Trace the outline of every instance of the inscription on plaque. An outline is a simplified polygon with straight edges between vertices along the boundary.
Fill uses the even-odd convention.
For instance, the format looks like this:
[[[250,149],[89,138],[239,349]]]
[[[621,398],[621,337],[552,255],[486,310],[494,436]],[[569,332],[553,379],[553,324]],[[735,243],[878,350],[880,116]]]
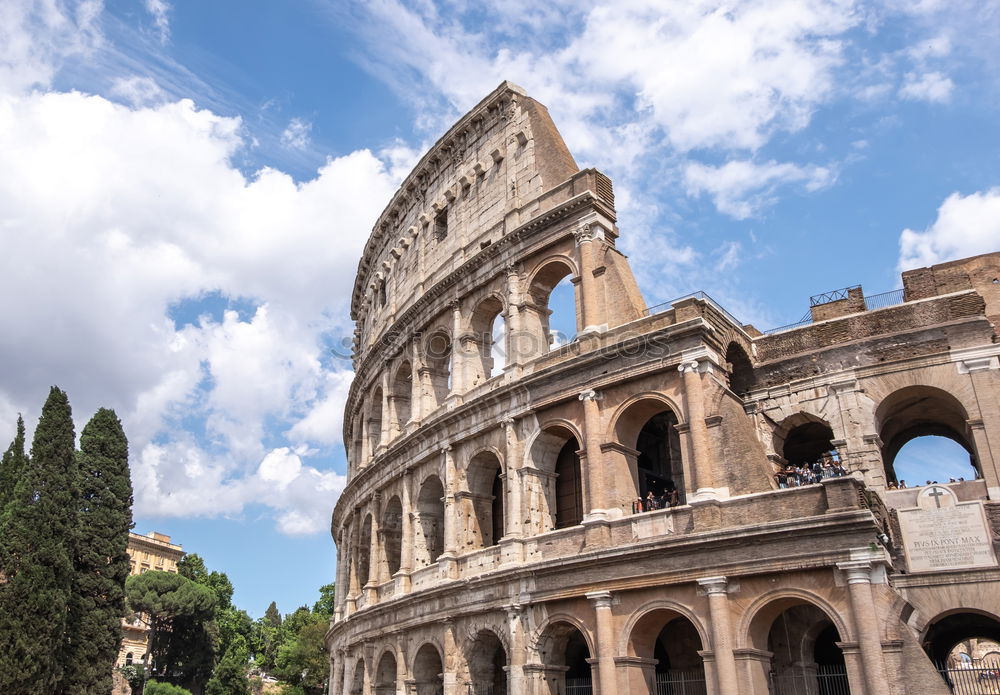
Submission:
[[[977,501],[959,502],[953,492],[944,486],[931,486],[921,491],[917,499],[918,508],[899,510],[899,519],[907,563],[911,572],[923,572],[980,567],[992,567],[997,565],[982,504]]]

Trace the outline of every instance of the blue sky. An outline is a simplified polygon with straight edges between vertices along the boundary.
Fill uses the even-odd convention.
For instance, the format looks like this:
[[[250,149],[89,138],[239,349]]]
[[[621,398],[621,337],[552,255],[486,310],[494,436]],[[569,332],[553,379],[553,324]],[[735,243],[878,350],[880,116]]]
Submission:
[[[466,3],[455,0],[284,0],[6,0],[0,4],[0,229],[5,249],[0,285],[1,431],[12,432],[18,411],[33,425],[50,383],[68,390],[80,427],[100,405],[116,408],[130,436],[137,530],[165,532],[235,580],[237,602],[256,616],[274,599],[284,612],[315,600],[316,588],[334,578],[334,549],[328,535],[329,513],[345,481],[340,411],[352,375],[341,345],[352,332],[346,309],[358,256],[377,214],[425,148],[504,78],[545,102],[581,166],[597,166],[615,179],[622,249],[629,255],[649,305],[703,288],[736,315],[762,329],[795,322],[807,311],[809,295],[861,282],[869,294],[898,288],[900,269],[1000,249],[1000,83],[1000,4],[995,0],[754,0],[743,2],[636,0]],[[914,445],[914,461],[955,460],[945,444]]]

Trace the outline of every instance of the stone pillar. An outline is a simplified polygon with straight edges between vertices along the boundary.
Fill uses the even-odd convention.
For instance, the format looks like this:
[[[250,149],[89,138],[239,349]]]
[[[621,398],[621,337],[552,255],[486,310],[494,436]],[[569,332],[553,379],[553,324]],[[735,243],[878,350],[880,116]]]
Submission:
[[[443,620],[444,628],[444,660],[442,664],[443,672],[443,695],[467,695],[460,690],[455,666],[455,662],[458,652],[454,621],[450,619]]]
[[[698,583],[704,590],[708,597],[713,645],[712,649],[715,659],[719,693],[738,693],[736,664],[733,652],[730,621],[730,609],[728,597],[728,582],[726,577],[716,576],[698,579]]]
[[[375,453],[378,454],[384,452],[388,446],[391,437],[392,429],[392,420],[394,416],[394,409],[392,406],[390,394],[390,383],[387,365],[383,365],[383,372],[381,377],[382,387],[382,414],[380,438],[380,443]]]
[[[423,387],[422,378],[423,363],[419,348],[419,343],[415,342],[412,347],[411,372],[411,390],[410,401],[411,407],[410,420],[406,425],[406,429],[409,430],[419,424],[423,416],[424,409],[423,396],[424,391]]]
[[[521,463],[521,450],[516,428],[516,422],[514,418],[508,416],[501,420],[505,436],[505,449],[504,454],[506,465],[506,478],[505,483],[508,494],[505,504],[505,536],[510,537],[519,537],[523,536],[522,521],[523,516],[522,501],[522,486],[520,473]]]
[[[601,420],[598,401],[604,398],[602,394],[594,390],[587,390],[579,394],[578,399],[583,402],[584,418],[584,449],[586,456],[586,465],[581,465],[581,476],[585,480],[584,489],[588,494],[584,496],[584,519],[604,519],[608,517],[605,502],[605,486],[601,447]]]
[[[872,566],[869,560],[838,563],[837,567],[844,572],[847,580],[850,597],[851,611],[862,661],[865,680],[865,691],[871,695],[882,692],[887,681],[883,657],[878,613],[872,592]]]
[[[612,601],[611,592],[607,591],[587,592],[586,597],[593,603],[596,615],[596,629],[597,655],[600,689],[600,695],[613,695],[618,692],[615,668],[615,632],[611,607]]]
[[[692,477],[689,487],[695,489],[694,499],[713,499],[717,497],[714,484],[711,458],[709,454],[707,425],[705,421],[704,396],[698,361],[693,360],[680,364],[678,370],[683,374],[684,402],[689,428],[688,434],[692,459],[690,471]]]
[[[358,466],[359,470],[369,464],[373,455],[370,438],[371,437],[370,430],[371,424],[369,418],[370,403],[363,403],[361,407],[360,421],[361,431],[361,449],[359,453]]]
[[[733,651],[735,661],[737,665],[737,674],[739,685],[739,692],[748,695],[766,695],[768,691],[768,680],[773,652],[751,648],[746,648]]]
[[[452,578],[457,577],[457,556],[459,548],[460,501],[456,493],[458,488],[457,473],[451,444],[447,444],[442,447],[442,453],[445,458],[445,470],[446,478],[445,482],[444,515],[444,551],[439,559],[439,563],[445,576]]]
[[[331,667],[327,695],[338,695],[341,691],[337,688],[342,688],[344,680],[345,660],[345,654],[342,649],[338,649],[331,656]]]
[[[461,311],[461,301],[453,300],[449,305],[452,310],[452,322],[451,351],[452,355],[451,378],[451,386],[449,398],[459,396],[465,391],[465,366],[466,362],[463,345],[463,327]]]
[[[607,321],[605,315],[605,303],[599,277],[601,273],[599,257],[605,238],[605,230],[596,220],[590,219],[585,221],[575,233],[579,261],[582,302],[583,327],[581,334],[591,332],[603,332],[607,330]]]
[[[407,663],[406,643],[402,636],[397,633],[396,640],[396,695],[406,695],[407,691],[406,684],[409,678]]]
[[[624,685],[622,692],[626,695],[650,695],[657,692],[655,681],[655,668],[658,660],[638,657],[623,656],[615,658],[616,667],[621,675],[619,680]]]
[[[1000,366],[1000,361],[996,356],[965,359],[958,364],[958,373],[968,373],[979,408],[978,417],[972,417],[968,422],[969,434],[976,452],[977,463],[985,481],[990,499],[997,499],[1000,495],[1000,440],[997,435],[1000,430],[1000,409],[995,398],[988,395],[994,393],[1000,378],[997,371]]]
[[[413,560],[415,544],[411,497],[412,475],[411,471],[406,471],[403,476],[402,487],[401,553],[399,570],[395,575],[397,579],[396,591],[400,593],[409,592],[411,587],[410,579],[413,569]]]
[[[383,580],[382,574],[384,564],[382,560],[379,539],[379,531],[380,493],[375,493],[371,505],[371,534],[370,539],[366,539],[369,544],[369,578],[364,588],[366,599],[366,605],[370,606],[378,601],[378,586]]]
[[[347,540],[347,555],[349,559],[348,574],[348,590],[345,602],[345,618],[355,612],[357,607],[357,598],[360,593],[360,589],[357,570],[357,543],[355,539],[357,532],[357,514],[355,513],[345,525],[345,536]]]
[[[524,607],[515,604],[506,607],[510,644],[509,665],[507,670],[508,692],[514,694],[526,693],[524,668],[526,657],[526,637],[523,622]]]
[[[520,309],[521,304],[519,275],[515,265],[508,265],[505,269],[507,280],[507,300],[505,320],[507,335],[505,372],[515,369],[528,358],[530,350],[521,344],[529,337],[525,335]]]
[[[345,587],[349,585],[349,581],[347,577],[348,563],[347,545],[343,528],[337,538],[337,561],[335,579],[335,586]],[[343,619],[344,604],[345,600],[342,590],[335,593],[334,613],[333,620],[337,622]]]

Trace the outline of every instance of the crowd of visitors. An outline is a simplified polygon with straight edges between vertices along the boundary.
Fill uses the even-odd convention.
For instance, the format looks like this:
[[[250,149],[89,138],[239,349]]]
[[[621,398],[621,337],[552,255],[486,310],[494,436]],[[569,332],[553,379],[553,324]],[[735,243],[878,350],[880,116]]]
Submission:
[[[839,477],[847,475],[847,471],[836,457],[834,452],[825,452],[821,458],[811,463],[804,463],[798,466],[789,464],[784,469],[777,472],[774,476],[779,488],[786,488],[819,483],[825,478]]]
[[[646,512],[678,506],[680,503],[680,498],[678,490],[674,487],[670,487],[658,494],[651,489],[644,498],[637,498],[633,503],[633,513]]]

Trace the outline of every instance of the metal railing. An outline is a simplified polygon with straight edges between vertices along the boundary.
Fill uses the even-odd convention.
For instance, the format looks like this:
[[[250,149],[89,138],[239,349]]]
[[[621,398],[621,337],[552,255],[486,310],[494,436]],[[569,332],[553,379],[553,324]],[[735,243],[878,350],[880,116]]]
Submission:
[[[879,309],[904,303],[904,289],[897,289],[890,291],[865,297],[865,304],[868,311]]]
[[[656,673],[655,679],[656,687],[656,695],[706,695],[707,691],[704,669],[685,671],[674,670]]]
[[[810,297],[810,307],[813,307],[839,300],[847,299],[851,290],[861,289],[861,285],[854,285],[831,291],[818,294]]]
[[[995,664],[978,666],[970,664],[966,667],[959,666],[953,667],[938,667],[938,671],[954,695],[997,695],[1000,691],[1000,662]]]
[[[566,695],[592,695],[593,691],[592,683],[592,679],[588,677],[584,678],[567,678],[565,691]]]
[[[815,674],[807,673],[800,670],[779,675],[772,672],[769,676],[769,687],[770,695],[850,695],[850,688],[845,665],[818,665]]]
[[[643,316],[650,316],[660,311],[664,311],[672,305],[683,300],[691,298],[701,299],[712,306],[726,317],[737,326],[742,327],[744,324],[709,295],[703,291],[695,291],[668,301],[647,307],[644,312]]]
[[[871,311],[897,305],[904,303],[904,289],[894,290],[864,297],[865,311]],[[772,335],[795,329],[812,323],[811,309],[797,322],[770,329],[762,332],[768,335]],[[811,306],[817,306],[811,302],[817,297],[832,295],[854,288],[845,288],[834,292],[815,296],[810,298]],[[834,298],[828,301],[835,301]]]

